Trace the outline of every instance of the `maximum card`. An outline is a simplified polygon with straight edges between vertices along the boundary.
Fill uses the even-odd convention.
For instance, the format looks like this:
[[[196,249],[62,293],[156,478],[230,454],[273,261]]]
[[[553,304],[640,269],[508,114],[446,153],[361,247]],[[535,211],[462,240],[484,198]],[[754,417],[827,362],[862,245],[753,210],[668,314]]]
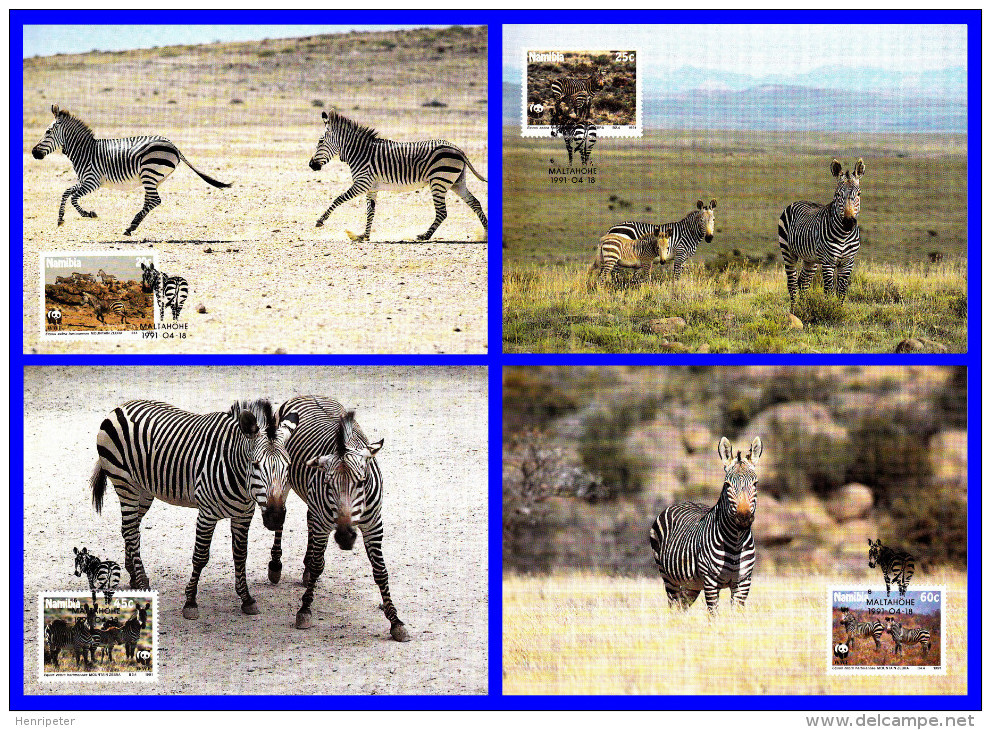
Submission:
[[[524,51],[525,77],[523,87],[521,116],[523,137],[554,137],[570,124],[586,123],[593,127],[598,137],[638,137],[643,135],[642,102],[643,91],[638,66],[640,53],[637,49],[613,50],[563,50],[538,49]]]
[[[96,602],[88,591],[54,591],[39,593],[39,617],[37,642],[39,647],[39,680],[44,681],[85,681],[89,680],[156,681],[158,669],[158,596],[156,591],[124,591],[113,593],[109,599],[98,592]]]
[[[932,674],[945,674],[945,616],[946,586],[913,587],[902,595],[894,588],[889,595],[883,588],[859,586],[830,586],[828,593],[830,643],[826,650],[828,672]]]

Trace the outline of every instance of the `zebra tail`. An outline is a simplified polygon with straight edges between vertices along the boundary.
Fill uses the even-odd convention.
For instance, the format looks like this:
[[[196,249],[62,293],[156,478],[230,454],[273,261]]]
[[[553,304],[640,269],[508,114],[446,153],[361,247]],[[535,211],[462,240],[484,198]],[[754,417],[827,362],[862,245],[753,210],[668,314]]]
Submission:
[[[487,183],[487,179],[481,176],[478,172],[473,166],[465,154],[464,159],[465,163],[474,175],[480,180]]]
[[[97,513],[101,514],[107,479],[107,474],[103,469],[100,459],[98,459],[94,468],[90,483],[94,507]]]
[[[227,188],[231,187],[232,183],[225,183],[217,180],[203,173],[194,167],[182,153],[182,152],[177,149],[178,155],[183,162],[200,177],[206,182],[211,185],[218,188]]]

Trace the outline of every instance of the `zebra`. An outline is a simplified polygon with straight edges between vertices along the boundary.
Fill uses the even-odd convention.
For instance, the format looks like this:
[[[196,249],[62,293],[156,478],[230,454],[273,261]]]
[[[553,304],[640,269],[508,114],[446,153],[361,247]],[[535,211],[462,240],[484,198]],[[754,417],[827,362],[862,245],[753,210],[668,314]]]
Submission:
[[[330,398],[309,395],[295,397],[282,404],[279,411],[281,418],[297,417],[299,426],[287,446],[291,460],[288,484],[307,505],[308,538],[303,577],[306,588],[295,626],[301,630],[312,626],[311,609],[314,587],[324,568],[325,552],[330,531],[341,550],[352,550],[356,536],[355,525],[359,528],[375,581],[380,591],[383,610],[391,625],[390,634],[395,641],[409,641],[409,635],[394,606],[388,587],[388,574],[382,552],[383,528],[381,514],[383,493],[381,472],[375,458],[385,440],[371,443],[355,421],[353,411],[345,411],[340,403]],[[269,567],[269,579],[276,584],[281,577],[281,530],[276,530]]]
[[[336,198],[315,224],[321,228],[336,207],[362,194],[366,195],[367,207],[365,232],[360,236],[347,232],[350,239],[357,242],[368,241],[379,190],[412,190],[427,186],[431,189],[436,218],[426,232],[418,236],[418,240],[428,240],[447,216],[446,197],[450,188],[470,206],[487,232],[487,218],[479,202],[467,188],[466,170],[470,170],[480,181],[487,182],[472,165],[462,150],[444,140],[400,142],[378,138],[379,133],[332,110],[321,113],[326,128],[308,165],[317,172],[336,156],[351,169],[352,183],[350,188]]]
[[[106,604],[109,605],[113,594],[118,588],[120,577],[120,567],[118,563],[108,560],[102,561],[96,555],[89,553],[85,547],[80,550],[74,547],[75,561],[75,577],[86,575],[92,594],[95,607],[97,600],[97,590],[103,591]]]
[[[200,617],[196,600],[200,573],[209,561],[209,549],[217,521],[230,518],[235,575],[235,588],[246,615],[260,612],[248,589],[245,570],[248,532],[256,504],[261,506],[264,526],[272,530],[283,527],[284,513],[276,519],[268,508],[268,493],[283,491],[290,461],[285,445],[298,420],[292,413],[276,422],[271,404],[266,400],[235,402],[226,413],[193,414],[162,402],[134,399],[115,409],[102,423],[97,439],[98,456],[90,481],[95,510],[100,514],[108,478],[117,492],[121,507],[121,529],[125,546],[125,569],[129,572],[131,588],[149,589],[149,583],[140,554],[140,522],[156,498],[173,505],[197,508],[198,512],[192,574],[186,589],[183,616],[190,620]]]
[[[134,613],[124,625],[121,634],[121,641],[124,645],[126,659],[133,659],[135,655],[135,651],[141,636],[141,633],[145,628],[147,624],[147,615],[151,608],[151,603],[147,602],[143,607],[140,603],[135,605]]]
[[[127,325],[125,303],[121,300],[105,300],[84,291],[82,295],[85,304],[92,308],[97,320],[102,323],[106,324],[104,315],[112,313],[116,314],[120,316],[122,325]]]
[[[81,656],[86,668],[90,667],[95,660],[95,650],[99,640],[95,632],[96,610],[96,604],[92,608],[85,602],[82,606],[85,612],[85,616],[81,616],[76,619],[72,629],[72,642],[76,666],[79,666]]]
[[[122,643],[122,637],[121,626],[118,619],[115,617],[111,619],[104,619],[101,629],[95,631],[105,662],[108,663],[113,663],[113,650],[115,646]]]
[[[70,277],[75,281],[80,282],[84,282],[95,283],[95,278],[92,273],[87,273],[73,272]]]
[[[578,152],[583,166],[587,165],[591,157],[591,153],[597,141],[597,127],[589,121],[579,122],[565,118],[552,126],[551,136],[560,136],[564,139],[569,161],[569,168],[573,163],[574,150]]]
[[[650,277],[654,258],[660,257],[663,264],[670,256],[670,241],[665,233],[661,232],[658,237],[649,235],[633,240],[614,234],[608,234],[600,238],[596,255],[587,272],[587,285],[594,289],[595,275],[598,270],[598,279],[609,276],[616,267],[632,268],[646,280]]]
[[[721,496],[715,506],[709,508],[690,502],[673,505],[664,510],[655,521],[650,532],[650,543],[671,607],[689,608],[703,590],[709,614],[716,614],[720,589],[729,587],[733,604],[743,607],[749,594],[756,554],[754,538],[751,528],[755,516],[758,484],[756,468],[762,452],[762,440],[754,437],[747,458],[738,451],[734,457],[731,442],[724,436],[718,444],[718,452],[723,462],[725,475]]]
[[[55,280],[55,284],[67,284],[74,283],[75,278],[71,276],[67,277],[60,276],[56,276]]]
[[[148,213],[160,204],[159,185],[173,172],[180,161],[184,162],[207,183],[218,188],[229,188],[231,183],[223,183],[197,170],[171,141],[161,136],[144,136],[113,139],[97,139],[87,123],[54,104],[51,109],[55,119],[40,141],[32,150],[33,158],[40,160],[52,152],[62,151],[70,160],[79,181],[62,194],[57,225],[63,225],[66,202],[69,200],[82,217],[97,218],[97,213],[80,208],[79,199],[103,186],[120,189],[132,189],[142,185],[144,191],[144,204],[123,234],[129,236],[139,225]]]
[[[59,667],[59,656],[62,649],[69,646],[73,646],[73,631],[67,623],[67,622],[61,619],[56,619],[45,627],[45,641],[47,646],[46,655],[46,663],[51,663],[57,671]]]
[[[593,69],[590,75],[584,78],[567,77],[554,79],[551,84],[551,93],[553,98],[554,108],[557,114],[565,114],[564,107],[568,108],[567,115],[582,120],[589,120],[593,100],[596,92],[603,87],[603,81],[598,71]]]
[[[167,306],[171,309],[173,320],[177,320],[188,295],[188,283],[185,278],[178,276],[171,276],[155,268],[154,262],[147,266],[142,261],[142,289],[146,294],[153,292],[158,302],[160,315],[160,320],[164,320],[164,311]]]
[[[857,618],[850,613],[850,609],[846,607],[841,607],[841,625],[843,625],[847,633],[846,643],[852,651],[855,645],[855,638],[859,636],[867,638],[873,638],[877,650],[881,651],[881,638],[884,632],[882,624],[878,621],[858,621]]]
[[[691,211],[678,221],[659,224],[626,221],[613,226],[606,232],[632,239],[637,239],[648,235],[658,237],[662,232],[670,238],[670,254],[667,260],[673,259],[673,278],[679,278],[687,260],[695,255],[699,243],[703,241],[710,243],[714,236],[716,199],[711,199],[707,206],[700,198],[696,203],[696,209]]]
[[[107,273],[102,269],[100,269],[97,274],[100,278],[102,283],[105,285],[118,281],[117,277],[113,275]]]
[[[821,266],[824,293],[831,296],[835,280],[836,293],[841,302],[845,299],[854,261],[860,246],[861,237],[857,219],[860,209],[860,180],[866,171],[863,159],[858,159],[853,171],[843,172],[842,164],[833,158],[830,168],[832,175],[838,179],[832,203],[822,204],[805,201],[794,202],[784,209],[778,222],[778,239],[786,270],[787,284],[792,312],[798,292],[808,289],[817,268]]]
[[[893,616],[886,617],[887,625],[886,631],[891,635],[895,643],[894,654],[903,654],[903,644],[920,644],[922,649],[923,655],[927,655],[931,649],[931,634],[929,630],[921,628],[917,628],[905,629],[901,623],[894,620]]]
[[[898,587],[900,595],[905,596],[908,585],[914,573],[915,565],[913,556],[906,551],[893,549],[882,545],[880,539],[874,542],[868,538],[869,549],[868,558],[868,567],[872,569],[878,567],[882,571],[886,587],[886,595],[890,596],[891,581],[894,581]]]
[[[46,316],[47,324],[56,330],[60,330],[62,322],[62,314],[60,310],[56,308],[47,311]]]

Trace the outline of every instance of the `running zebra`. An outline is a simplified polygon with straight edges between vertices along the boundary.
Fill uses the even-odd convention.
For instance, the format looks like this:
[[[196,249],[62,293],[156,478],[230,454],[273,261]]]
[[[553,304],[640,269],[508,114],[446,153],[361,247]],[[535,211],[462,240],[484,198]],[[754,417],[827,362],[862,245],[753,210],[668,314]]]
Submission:
[[[564,139],[569,161],[569,168],[573,163],[574,152],[577,151],[583,165],[588,165],[592,152],[597,140],[597,127],[592,123],[587,121],[583,122],[577,122],[567,118],[560,122],[553,125],[551,131],[552,136],[560,136]]]
[[[59,667],[59,657],[63,648],[73,646],[73,631],[67,623],[67,622],[61,619],[56,619],[45,627],[46,657],[46,663],[51,663],[57,671]]]
[[[891,635],[895,643],[895,654],[903,654],[903,645],[920,644],[922,649],[923,655],[927,655],[931,649],[931,634],[929,630],[920,628],[905,629],[901,623],[894,620],[893,616],[886,617],[887,625],[886,631]]]
[[[341,550],[352,550],[359,529],[382,600],[382,609],[391,625],[390,634],[395,641],[409,641],[409,635],[395,608],[389,592],[388,575],[382,552],[383,527],[381,513],[383,495],[382,476],[375,457],[382,447],[383,440],[371,443],[355,421],[353,411],[347,411],[335,400],[319,396],[298,396],[284,403],[279,410],[280,418],[298,418],[298,429],[287,445],[291,460],[288,484],[307,505],[308,538],[303,577],[306,588],[296,620],[296,627],[302,629],[312,627],[311,608],[315,584],[324,569],[326,548],[331,531]],[[281,576],[281,530],[276,530],[269,570],[270,581],[277,583]]]
[[[91,607],[85,602],[82,606],[86,614],[77,618],[72,629],[72,642],[76,666],[80,666],[80,657],[87,668],[95,661],[95,650],[99,643],[99,638],[95,632],[96,606]]]
[[[892,580],[898,586],[899,594],[905,596],[908,585],[914,573],[915,565],[913,556],[906,551],[893,549],[882,545],[880,539],[874,542],[868,538],[869,549],[868,560],[868,567],[872,569],[878,567],[882,571],[886,587],[886,595],[890,596],[890,591]]]
[[[284,517],[276,520],[268,507],[268,494],[283,491],[290,461],[285,445],[297,422],[296,416],[289,415],[276,422],[271,404],[265,400],[236,402],[226,413],[193,414],[161,402],[140,400],[123,403],[104,420],[97,436],[98,456],[91,479],[94,507],[100,514],[108,478],[120,499],[126,570],[130,576],[130,588],[149,589],[149,582],[140,555],[140,522],[156,498],[173,505],[198,509],[192,575],[185,591],[184,618],[196,619],[199,615],[196,599],[200,573],[209,561],[209,549],[217,521],[230,518],[235,575],[235,587],[246,615],[260,612],[248,589],[245,570],[248,532],[256,504],[262,508],[263,523],[269,529],[281,528]]]
[[[143,607],[140,603],[135,605],[134,613],[124,625],[121,634],[121,641],[124,645],[126,659],[134,659],[136,648],[140,640],[141,634],[147,625],[147,615],[151,608],[151,603],[147,602]]]
[[[634,240],[615,234],[607,234],[600,238],[596,255],[587,272],[587,286],[593,289],[597,280],[610,276],[617,266],[635,269],[635,278],[641,278],[644,282],[650,278],[654,258],[660,257],[662,263],[666,262],[670,255],[670,240],[662,231],[658,237],[648,235]],[[598,278],[594,277],[598,271]]]
[[[881,638],[884,632],[882,624],[878,621],[858,621],[856,617],[851,614],[849,607],[841,607],[841,622],[847,633],[847,638],[846,642],[851,651],[854,649],[856,637],[873,638],[877,650],[881,651]]]
[[[102,186],[121,189],[132,189],[142,185],[144,192],[144,204],[123,234],[130,236],[149,212],[162,202],[157,187],[173,172],[180,161],[184,162],[207,183],[218,188],[228,188],[231,184],[218,181],[195,169],[173,143],[161,136],[147,136],[112,139],[97,139],[86,123],[54,104],[51,109],[55,119],[46,131],[42,139],[32,150],[33,158],[40,160],[52,152],[61,151],[69,158],[78,179],[77,183],[62,194],[57,225],[63,225],[65,207],[68,199],[82,217],[97,218],[97,213],[80,208],[79,198],[95,191]]]
[[[84,301],[93,311],[98,321],[102,323],[106,324],[104,316],[111,313],[121,316],[121,325],[127,325],[125,303],[121,300],[105,300],[84,291],[82,295]]]
[[[650,543],[657,566],[664,583],[670,606],[690,607],[703,590],[710,615],[717,611],[720,590],[729,587],[733,605],[743,606],[748,597],[756,555],[754,537],[751,529],[757,506],[757,465],[763,450],[760,437],[754,438],[746,458],[738,451],[734,457],[730,441],[723,436],[718,444],[718,452],[723,462],[725,475],[721,496],[715,506],[708,508],[690,501],[667,507],[656,519],[650,531]]]
[[[551,84],[551,92],[556,113],[583,120],[588,120],[591,115],[592,102],[597,91],[603,87],[603,81],[598,71],[593,69],[590,75],[584,78],[567,77],[554,79]]]
[[[60,310],[56,308],[48,310],[46,314],[46,320],[48,325],[55,330],[60,330],[62,322],[62,314]]]
[[[443,140],[412,142],[399,142],[380,138],[375,130],[357,123],[332,110],[321,114],[326,128],[309,163],[310,169],[319,170],[336,156],[351,169],[352,183],[349,189],[337,197],[315,224],[320,228],[338,205],[365,194],[367,203],[366,227],[363,235],[347,234],[354,241],[368,241],[375,211],[377,193],[381,190],[412,190],[430,186],[436,217],[426,232],[418,236],[418,240],[428,240],[447,216],[446,195],[451,188],[473,209],[487,232],[487,219],[479,202],[467,188],[466,170],[470,170],[480,180],[487,182],[474,168],[462,150]]]
[[[779,219],[778,238],[786,270],[788,291],[793,311],[797,293],[808,289],[817,268],[821,266],[824,292],[828,295],[832,293],[835,279],[836,292],[841,302],[845,299],[854,261],[860,246],[861,235],[857,220],[860,209],[860,181],[865,171],[864,160],[858,159],[853,171],[844,172],[840,162],[834,158],[830,168],[833,176],[838,179],[832,203],[822,204],[799,200],[785,208]]]
[[[146,294],[154,292],[155,298],[159,304],[160,320],[164,320],[164,311],[167,306],[171,309],[173,320],[177,320],[188,295],[188,285],[187,280],[179,276],[170,276],[155,268],[154,263],[146,266],[142,261],[142,289]]]
[[[711,242],[714,236],[716,199],[711,199],[707,206],[701,199],[696,202],[696,210],[691,211],[678,221],[660,224],[626,221],[613,226],[606,232],[632,239],[637,239],[646,236],[659,237],[662,233],[670,238],[670,255],[661,262],[673,259],[673,278],[679,278],[688,259],[695,255],[699,242]]]
[[[80,550],[74,547],[75,561],[75,577],[86,575],[92,594],[95,608],[97,601],[96,594],[98,590],[103,592],[106,604],[109,605],[113,594],[118,588],[120,577],[120,567],[118,563],[109,560],[103,561],[93,554],[89,553],[85,547]]]

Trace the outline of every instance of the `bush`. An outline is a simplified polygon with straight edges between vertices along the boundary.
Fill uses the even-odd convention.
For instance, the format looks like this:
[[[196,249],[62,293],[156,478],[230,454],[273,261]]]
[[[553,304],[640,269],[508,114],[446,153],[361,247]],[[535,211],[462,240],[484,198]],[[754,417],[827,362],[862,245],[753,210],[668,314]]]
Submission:
[[[841,323],[845,317],[845,312],[843,304],[834,294],[826,295],[822,290],[815,287],[815,281],[811,289],[799,294],[796,302],[795,315],[807,325],[832,325]]]
[[[656,396],[642,396],[638,394],[611,402],[603,407],[586,421],[586,430],[580,441],[579,452],[586,468],[601,477],[602,484],[613,496],[638,494],[642,492],[650,472],[650,462],[640,453],[627,451],[625,443],[627,435],[635,426],[654,419],[661,403]]]
[[[504,433],[510,433],[523,426],[537,428],[542,427],[552,420],[577,409],[578,403],[573,395],[562,389],[556,380],[554,370],[540,367],[509,367],[504,370],[503,384]]]

